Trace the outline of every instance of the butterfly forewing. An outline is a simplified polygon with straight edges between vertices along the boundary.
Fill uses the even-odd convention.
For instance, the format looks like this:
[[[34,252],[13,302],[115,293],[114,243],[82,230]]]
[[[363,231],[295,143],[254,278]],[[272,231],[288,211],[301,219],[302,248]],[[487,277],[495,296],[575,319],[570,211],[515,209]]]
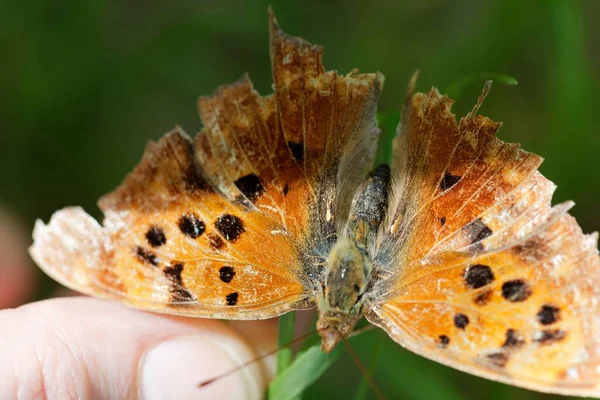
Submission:
[[[193,142],[178,128],[155,143],[150,143],[139,165],[114,192],[103,197],[99,204],[106,217],[101,225],[78,207],[57,211],[48,225],[37,222],[31,254],[43,269],[63,284],[88,294],[119,299],[140,308],[191,316],[236,319],[255,319],[273,317],[289,310],[313,307],[316,288],[320,288],[323,262],[331,243],[336,237],[336,223],[343,219],[336,215],[348,208],[353,192],[370,166],[377,140],[376,105],[383,79],[381,75],[352,73],[346,76],[323,70],[322,48],[283,33],[271,14],[271,54],[275,93],[263,98],[255,91],[248,77],[219,89],[211,96],[200,98],[198,106],[204,127]]]

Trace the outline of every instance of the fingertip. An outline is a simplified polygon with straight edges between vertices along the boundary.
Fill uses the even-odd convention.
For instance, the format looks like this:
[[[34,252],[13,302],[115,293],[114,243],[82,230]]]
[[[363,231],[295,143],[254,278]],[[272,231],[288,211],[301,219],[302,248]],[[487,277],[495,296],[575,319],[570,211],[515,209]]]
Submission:
[[[227,372],[232,371],[254,357],[254,353],[248,345],[234,335],[205,332],[197,335],[176,338],[162,342],[145,353],[140,361],[138,380],[140,398],[144,400],[177,399],[257,399],[262,397],[265,384],[258,364],[251,364],[229,374]],[[201,387],[200,383],[217,378],[210,383]]]

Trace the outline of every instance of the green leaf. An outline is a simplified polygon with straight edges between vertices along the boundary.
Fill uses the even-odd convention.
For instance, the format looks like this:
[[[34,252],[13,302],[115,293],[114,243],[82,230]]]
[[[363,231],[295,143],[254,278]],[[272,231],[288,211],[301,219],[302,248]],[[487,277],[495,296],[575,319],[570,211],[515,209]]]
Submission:
[[[303,353],[299,355],[289,367],[278,375],[270,384],[268,390],[269,399],[286,400],[293,399],[299,395],[319,378],[340,356],[344,350],[344,346],[337,346],[331,353],[326,353],[321,350],[319,345],[314,345]]]
[[[489,80],[506,85],[513,86],[518,84],[518,81],[513,77],[507,74],[491,72],[478,72],[466,75],[456,80],[446,88],[445,92],[450,97],[456,100],[460,97],[465,89],[469,86],[475,83]]]

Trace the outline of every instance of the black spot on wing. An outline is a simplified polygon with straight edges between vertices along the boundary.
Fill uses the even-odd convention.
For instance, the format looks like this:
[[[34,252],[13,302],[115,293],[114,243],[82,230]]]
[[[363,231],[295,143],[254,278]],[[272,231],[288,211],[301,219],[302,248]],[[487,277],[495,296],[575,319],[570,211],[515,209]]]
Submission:
[[[230,266],[224,266],[219,269],[219,279],[225,283],[227,283],[231,282],[235,275],[236,274],[234,268]]]
[[[560,319],[560,309],[552,305],[543,305],[539,311],[536,316],[539,322],[544,325],[548,325],[552,324],[556,322]]]
[[[165,235],[163,229],[157,226],[151,226],[147,232],[146,232],[145,236],[149,245],[156,248],[161,246],[165,244],[167,240]]]
[[[539,343],[543,345],[547,345],[552,344],[558,342],[562,340],[566,337],[566,333],[564,330],[556,329],[552,329],[550,330],[545,330],[538,332],[534,333],[534,341]]]
[[[453,175],[447,171],[446,171],[440,183],[440,188],[443,192],[449,189],[455,185],[460,181],[461,177]]]
[[[489,266],[479,264],[468,266],[463,275],[463,278],[467,286],[472,289],[477,289],[492,283],[495,279],[494,275]]]
[[[181,232],[186,235],[193,239],[195,239],[202,235],[205,231],[205,226],[204,222],[199,219],[196,215],[192,214],[185,214],[178,220],[178,226]]]
[[[224,245],[224,243],[221,237],[217,235],[213,234],[212,234],[208,236],[209,241],[209,245],[215,250],[217,250],[221,249]]]
[[[285,197],[289,192],[290,189],[289,184],[286,183],[283,188],[283,191],[282,192]]]
[[[304,143],[302,142],[293,142],[291,141],[287,143],[287,144],[294,158],[297,162],[299,162],[303,161],[304,157]]]
[[[173,265],[165,267],[163,271],[167,278],[171,281],[178,284],[182,283],[181,273],[182,273],[184,267],[182,263],[177,263]]]
[[[237,292],[234,292],[227,295],[226,296],[226,304],[229,306],[234,306],[236,305],[238,301],[239,295]]]
[[[230,214],[224,214],[215,221],[214,226],[225,239],[230,242],[235,242],[241,235],[245,230],[243,222],[240,218],[234,215]]]
[[[156,255],[151,251],[139,246],[135,247],[135,252],[138,259],[143,262],[146,262],[154,266],[158,266],[158,260]]]
[[[507,329],[506,333],[506,337],[502,347],[507,348],[517,348],[523,345],[524,344],[524,340],[522,336],[521,336],[519,332],[513,329]]]
[[[449,345],[450,341],[450,338],[446,335],[440,335],[437,340],[437,343],[440,348],[445,348]]]
[[[453,321],[455,326],[460,329],[465,329],[469,323],[470,322],[468,316],[464,315],[466,314],[459,313],[454,316],[454,317]]]
[[[171,296],[171,302],[189,302],[194,300],[193,296],[186,290],[181,288],[172,288],[170,292]]]
[[[264,187],[259,177],[253,173],[241,177],[234,182],[238,188],[246,197],[250,201],[254,203],[265,191]]]
[[[524,301],[531,296],[532,292],[528,284],[524,281],[520,279],[505,282],[502,286],[502,296],[507,300],[513,302],[520,302]]]
[[[441,226],[443,227],[446,223],[446,217],[442,216],[444,217],[442,217],[439,219],[440,223]]]
[[[478,218],[468,224],[463,228],[466,233],[472,244],[479,242],[485,239],[493,234],[493,231],[480,219],[482,218]]]
[[[163,272],[167,278],[171,283],[170,289],[171,299],[169,299],[173,302],[182,302],[189,301],[193,300],[193,296],[184,288],[184,286],[181,275],[183,271],[184,267],[183,263],[174,263],[173,265],[165,267],[163,270]]]

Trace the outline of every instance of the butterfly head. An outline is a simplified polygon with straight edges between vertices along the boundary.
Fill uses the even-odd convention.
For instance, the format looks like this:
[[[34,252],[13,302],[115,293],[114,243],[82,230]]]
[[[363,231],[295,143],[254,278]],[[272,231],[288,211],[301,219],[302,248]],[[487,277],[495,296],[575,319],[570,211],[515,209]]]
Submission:
[[[322,339],[322,347],[324,351],[331,351],[342,337],[346,337],[351,333],[356,323],[363,315],[363,295],[366,289],[368,272],[370,263],[367,254],[358,247],[350,238],[342,237],[334,246],[329,256],[327,264],[327,274],[322,294],[319,300],[319,319],[317,323],[317,328]]]
[[[348,336],[352,331],[357,320],[350,320],[346,317],[341,315],[337,316],[331,315],[326,317],[321,315],[317,323],[317,330],[322,339],[321,346],[322,350],[326,352],[332,351],[341,339]]]

